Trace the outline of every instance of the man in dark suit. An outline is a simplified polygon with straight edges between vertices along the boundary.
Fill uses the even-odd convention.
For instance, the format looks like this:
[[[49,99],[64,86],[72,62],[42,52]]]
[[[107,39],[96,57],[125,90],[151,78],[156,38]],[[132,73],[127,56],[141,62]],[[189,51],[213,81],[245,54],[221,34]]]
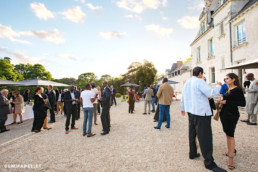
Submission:
[[[115,107],[117,105],[116,100],[116,89],[112,87],[114,86],[112,84],[110,88],[111,88],[111,107],[113,104],[114,101],[115,103]]]
[[[101,95],[101,99],[98,101],[100,102],[102,106],[102,110],[101,119],[103,129],[103,133],[101,133],[101,135],[105,135],[109,133],[110,129],[110,113],[109,115],[110,107],[110,101],[111,91],[109,87],[108,88],[108,83],[109,82],[105,81],[103,83],[103,91]]]
[[[56,104],[56,94],[54,90],[53,91],[53,87],[54,86],[50,85],[48,87],[48,96],[49,102],[51,106],[50,113],[50,119],[49,123],[55,123],[55,116],[54,107]]]
[[[81,95],[80,88],[77,89],[75,86],[75,91],[74,89],[76,99],[78,99],[77,105],[76,116],[76,120],[80,119],[80,106],[81,108],[80,95]]]
[[[74,86],[70,86],[70,91],[65,92],[64,95],[64,102],[66,110],[67,120],[66,118],[65,130],[66,130],[65,134],[68,134],[69,132],[70,119],[72,115],[72,117],[71,129],[79,129],[75,127],[75,120],[77,112],[77,104],[79,100],[79,99],[80,98],[76,97]]]
[[[10,130],[8,129],[6,129],[5,123],[7,119],[7,116],[10,112],[11,107],[10,102],[7,98],[8,92],[8,90],[7,89],[3,89],[2,91],[1,89],[0,102],[0,133],[2,133]]]

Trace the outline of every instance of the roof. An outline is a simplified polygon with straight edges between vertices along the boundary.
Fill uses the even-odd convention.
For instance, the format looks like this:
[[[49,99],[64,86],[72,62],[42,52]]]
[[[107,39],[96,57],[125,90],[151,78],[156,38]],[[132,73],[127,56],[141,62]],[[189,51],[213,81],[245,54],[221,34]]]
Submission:
[[[232,20],[239,15],[245,11],[256,3],[258,2],[258,0],[249,0],[249,2],[247,2],[245,6],[230,20]]]
[[[172,68],[171,66],[171,71],[169,72],[172,72],[176,70],[177,68],[177,63],[173,63]]]

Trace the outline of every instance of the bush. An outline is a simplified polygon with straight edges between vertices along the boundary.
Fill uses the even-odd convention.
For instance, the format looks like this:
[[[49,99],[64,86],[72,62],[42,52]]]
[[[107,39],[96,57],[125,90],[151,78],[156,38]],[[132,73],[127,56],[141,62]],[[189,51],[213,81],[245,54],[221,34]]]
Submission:
[[[116,97],[119,98],[122,96],[120,93],[116,93]]]

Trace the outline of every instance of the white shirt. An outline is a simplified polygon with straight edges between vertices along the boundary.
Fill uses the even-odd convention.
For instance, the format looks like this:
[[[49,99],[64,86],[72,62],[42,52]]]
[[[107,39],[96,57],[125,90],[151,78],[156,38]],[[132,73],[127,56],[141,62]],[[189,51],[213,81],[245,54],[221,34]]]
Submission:
[[[91,89],[92,93],[93,91],[94,97],[94,99],[97,93],[98,95],[98,91],[97,88]],[[95,105],[97,102],[97,98],[94,102]]]
[[[83,106],[83,108],[93,108],[93,103],[91,101],[92,98],[95,98],[95,94],[90,90],[86,90],[82,92],[81,95]]]
[[[210,116],[212,115],[210,106],[208,98],[211,98],[218,94],[219,94],[221,87],[220,85],[215,86],[217,87],[212,88],[202,79],[193,76],[189,81],[188,80],[184,86],[181,101],[181,110],[198,116]]]
[[[58,99],[59,102],[61,102],[61,97],[62,93],[60,93]]]
[[[74,99],[75,99],[75,95],[74,92],[71,92],[71,98]],[[76,104],[76,102],[74,101],[72,101],[72,104]]]

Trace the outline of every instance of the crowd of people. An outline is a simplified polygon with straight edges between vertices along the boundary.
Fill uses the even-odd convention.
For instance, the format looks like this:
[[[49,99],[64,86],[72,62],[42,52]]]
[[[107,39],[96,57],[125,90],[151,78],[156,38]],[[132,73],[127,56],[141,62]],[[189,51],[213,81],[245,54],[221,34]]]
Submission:
[[[246,120],[240,120],[250,125],[257,125],[258,101],[258,82],[252,73],[246,74],[243,87],[236,73],[230,73],[225,76],[224,83],[218,82],[212,89],[206,81],[202,67],[195,67],[193,70],[193,77],[184,84],[180,106],[182,115],[188,114],[189,130],[189,158],[194,159],[201,156],[197,151],[197,140],[199,143],[201,152],[204,158],[204,164],[207,169],[214,171],[221,172],[226,171],[216,165],[213,156],[213,141],[211,122],[213,111],[217,108],[216,118],[220,118],[223,129],[226,136],[227,150],[224,155],[228,157],[228,168],[231,170],[235,169],[234,161],[233,159],[237,152],[234,137],[235,131],[240,115],[238,107],[241,106],[245,108],[248,115]],[[49,123],[55,123],[56,112],[66,115],[65,130],[65,134],[69,134],[70,129],[75,130],[79,129],[75,125],[76,120],[80,119],[81,108],[84,115],[82,130],[82,136],[92,137],[96,134],[92,132],[92,123],[98,125],[97,120],[98,114],[102,113],[100,117],[103,131],[100,135],[107,135],[110,131],[110,109],[113,104],[117,105],[116,100],[116,89],[108,86],[108,82],[104,81],[102,87],[96,87],[95,83],[88,83],[83,90],[72,85],[69,90],[54,90],[50,84],[45,94],[43,87],[37,87],[35,91],[33,111],[34,111],[34,119],[31,132],[40,132],[42,128],[48,130],[52,128],[47,127],[47,122],[48,110],[50,113],[50,119]],[[144,110],[143,115],[154,113],[154,121],[159,123],[153,128],[161,130],[162,122],[166,121],[165,128],[170,128],[170,108],[174,94],[174,90],[168,82],[168,78],[164,78],[162,84],[157,87],[150,85],[143,91],[144,101]],[[12,106],[13,106],[14,121],[12,124],[16,124],[17,114],[20,118],[20,123],[23,123],[22,116],[24,102],[29,102],[29,92],[27,89],[22,97],[18,90],[8,96],[8,89],[1,90],[0,103],[1,108],[0,113],[0,133],[10,131],[5,127],[5,122]],[[129,88],[128,95],[129,113],[134,113],[135,109],[136,94],[133,87]],[[213,98],[220,94],[219,100],[215,102]],[[245,99],[245,92],[247,95]]]

